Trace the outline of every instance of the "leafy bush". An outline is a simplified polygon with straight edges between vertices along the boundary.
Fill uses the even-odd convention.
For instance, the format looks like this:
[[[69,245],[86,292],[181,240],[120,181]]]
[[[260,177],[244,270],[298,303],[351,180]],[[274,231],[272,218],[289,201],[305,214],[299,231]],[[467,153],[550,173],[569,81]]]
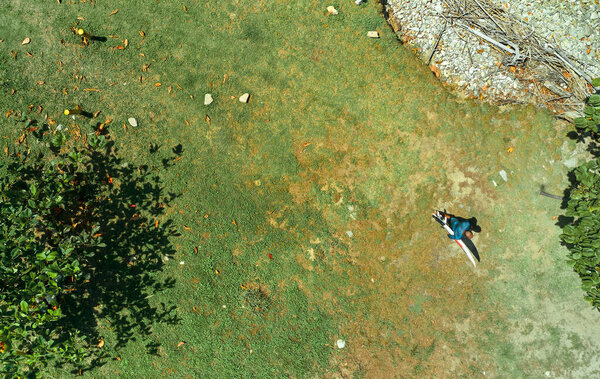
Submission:
[[[95,223],[98,210],[97,204],[108,192],[111,180],[92,169],[94,154],[102,154],[100,150],[106,143],[104,137],[93,136],[83,149],[66,146],[67,138],[62,132],[46,133],[29,123],[14,149],[5,148],[6,157],[1,167],[0,190],[0,312],[1,321],[0,340],[1,373],[5,375],[32,375],[51,360],[79,362],[87,355],[83,338],[75,331],[63,330],[58,323],[62,317],[61,304],[69,293],[77,290],[79,284],[90,277],[84,268],[96,249],[103,246],[99,225]],[[32,153],[27,141],[32,137],[52,150],[42,147],[45,153]]]
[[[574,185],[570,192],[570,197],[567,204],[566,215],[575,218],[572,223],[564,227],[561,237],[562,241],[566,243],[570,251],[568,262],[578,274],[582,281],[582,288],[586,293],[585,299],[600,311],[600,177],[600,158],[581,165],[574,170]]]
[[[590,96],[584,109],[584,117],[579,117],[574,120],[575,125],[578,129],[586,132],[599,133],[600,131],[600,94],[594,94]],[[592,84],[596,87],[600,87],[600,78],[597,78],[592,81]]]

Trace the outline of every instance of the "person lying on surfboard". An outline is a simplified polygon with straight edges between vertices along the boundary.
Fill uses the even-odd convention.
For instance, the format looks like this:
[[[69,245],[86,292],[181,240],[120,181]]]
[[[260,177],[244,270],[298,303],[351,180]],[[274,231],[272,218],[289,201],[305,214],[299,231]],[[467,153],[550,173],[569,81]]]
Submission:
[[[449,222],[450,227],[454,233],[454,235],[448,234],[449,239],[458,240],[462,239],[463,235],[471,240],[473,238],[473,234],[471,230],[471,224],[469,220],[460,219],[452,215],[444,214],[444,216]]]

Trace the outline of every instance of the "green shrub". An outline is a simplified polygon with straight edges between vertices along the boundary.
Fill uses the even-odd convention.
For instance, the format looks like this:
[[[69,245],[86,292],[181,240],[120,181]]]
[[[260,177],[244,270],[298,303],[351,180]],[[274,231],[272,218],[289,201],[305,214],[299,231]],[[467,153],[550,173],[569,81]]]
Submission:
[[[575,126],[580,130],[585,132],[598,133],[600,125],[600,94],[592,94],[587,101],[586,105],[584,109],[584,117],[579,117],[574,120]],[[597,78],[592,81],[592,84],[596,87],[600,87],[600,78]]]
[[[566,243],[569,249],[569,257],[568,262],[578,274],[582,281],[582,289],[586,292],[585,299],[593,305],[596,309],[600,310],[600,278],[599,274],[600,268],[600,159],[596,159],[580,166],[574,170],[574,182],[567,205],[566,215],[575,218],[572,223],[564,227],[561,237],[562,241]]]
[[[103,246],[99,225],[94,223],[99,209],[96,204],[108,193],[110,184],[106,176],[93,170],[92,160],[99,155],[106,142],[105,138],[93,135],[83,149],[67,145],[67,136],[59,131],[50,132],[47,126],[38,128],[29,121],[15,148],[5,148],[6,157],[1,167],[0,188],[0,309],[1,326],[0,333],[0,372],[7,376],[33,375],[51,360],[79,362],[88,354],[83,337],[79,337],[77,331],[63,329],[58,321],[63,317],[61,306],[65,298],[90,276],[84,269],[96,249]],[[41,147],[37,153],[33,153],[28,143],[32,139]]]

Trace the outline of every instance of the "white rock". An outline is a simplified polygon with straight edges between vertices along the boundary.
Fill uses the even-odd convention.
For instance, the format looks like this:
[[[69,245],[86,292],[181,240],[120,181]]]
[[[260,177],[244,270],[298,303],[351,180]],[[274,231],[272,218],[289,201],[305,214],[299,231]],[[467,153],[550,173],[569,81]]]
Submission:
[[[138,123],[136,119],[132,117],[130,118],[128,118],[128,120],[129,124],[133,127],[137,127],[138,125]]]
[[[353,237],[353,232],[348,230],[347,232],[346,230],[346,233],[350,238]]]
[[[368,31],[367,36],[371,38],[379,38],[379,33],[376,31]]]
[[[507,179],[507,174],[505,170],[501,170],[500,172],[499,170],[499,174],[505,182],[506,182],[508,178]]]
[[[209,105],[213,102],[213,98],[211,94],[210,93],[206,93],[204,97],[204,105]]]
[[[340,349],[344,348],[346,343],[345,342],[344,340],[340,339],[339,338],[336,342],[337,347]]]
[[[184,261],[180,261],[180,265],[184,265]]]
[[[239,97],[239,101],[243,103],[248,103],[250,95],[247,93],[245,93]]]
[[[327,7],[327,10],[329,14],[336,15],[338,14],[338,11],[336,10],[334,6],[331,5]]]

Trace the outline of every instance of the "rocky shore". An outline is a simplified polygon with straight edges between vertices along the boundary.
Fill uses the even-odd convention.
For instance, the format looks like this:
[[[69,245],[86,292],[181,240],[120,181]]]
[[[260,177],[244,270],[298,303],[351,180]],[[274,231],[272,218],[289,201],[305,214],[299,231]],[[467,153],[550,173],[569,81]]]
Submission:
[[[596,0],[389,0],[385,5],[388,21],[403,42],[411,46],[437,77],[468,96],[498,104],[517,103],[531,103],[546,107],[560,117],[571,120],[581,113],[585,98],[594,91],[590,80],[600,76],[600,9]]]

